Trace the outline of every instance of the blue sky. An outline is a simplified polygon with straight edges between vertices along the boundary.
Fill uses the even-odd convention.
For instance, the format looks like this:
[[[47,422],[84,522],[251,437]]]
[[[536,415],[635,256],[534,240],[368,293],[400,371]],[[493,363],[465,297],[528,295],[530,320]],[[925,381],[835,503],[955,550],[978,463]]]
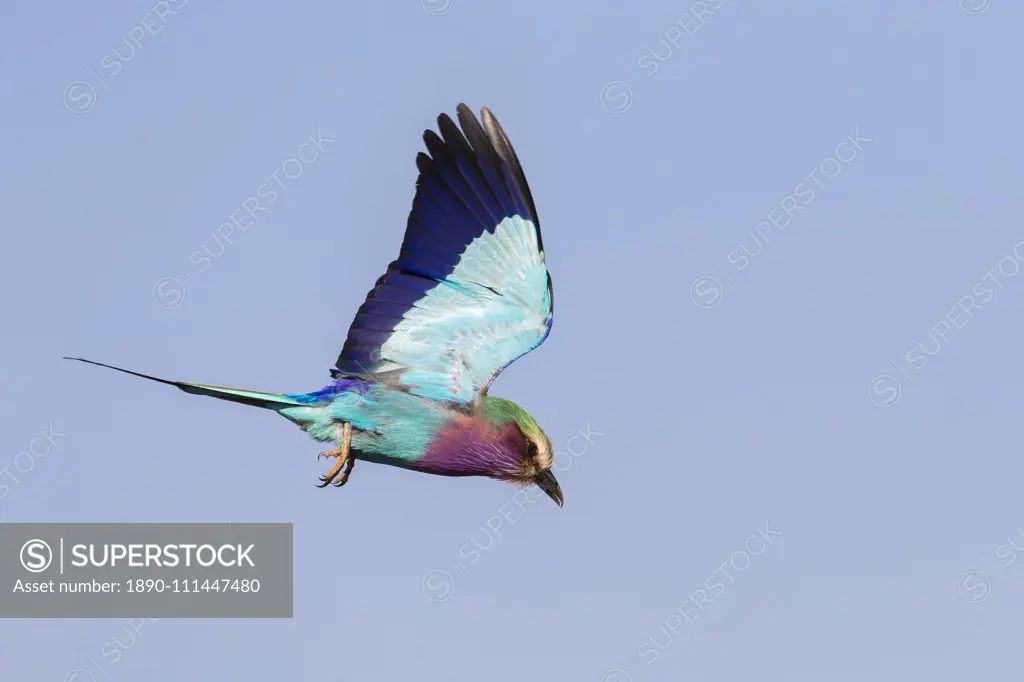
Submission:
[[[1021,6],[1000,0],[741,3],[474,3],[463,0],[267,4],[120,0],[102,4],[18,4],[3,8],[0,217],[6,246],[0,281],[5,317],[0,478],[0,521],[255,521],[295,523],[295,617],[282,621],[163,620],[145,624],[133,638],[126,620],[0,620],[4,680],[300,680],[363,682],[421,677],[467,680],[813,680],[981,679],[1014,671],[1024,584],[1019,423],[1024,244],[1019,96]],[[273,414],[192,396],[58,358],[78,354],[175,379],[297,393],[323,386],[357,307],[400,245],[424,129],[460,102],[493,108],[515,145],[536,198],[555,289],[556,319],[549,341],[505,372],[492,390],[527,407],[558,449],[566,508],[514,498],[515,489],[489,480],[443,479],[364,463],[343,490],[316,490],[319,445]],[[275,181],[276,197],[248,223],[245,203]]]

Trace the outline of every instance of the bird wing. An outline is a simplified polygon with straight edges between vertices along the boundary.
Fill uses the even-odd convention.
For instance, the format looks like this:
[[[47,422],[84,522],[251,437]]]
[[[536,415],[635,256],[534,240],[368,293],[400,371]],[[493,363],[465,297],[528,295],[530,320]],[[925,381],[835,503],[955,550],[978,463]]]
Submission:
[[[535,206],[520,163],[503,129],[488,108],[482,109],[482,124],[464,104],[458,105],[457,116],[463,131],[444,113],[437,118],[440,136],[429,130],[423,136],[429,155],[420,152],[416,160],[419,176],[400,254],[370,291],[354,319],[332,376],[356,376],[399,383],[415,394],[437,400],[470,403],[480,397],[503,368],[540,345],[547,338],[552,324],[553,298]]]

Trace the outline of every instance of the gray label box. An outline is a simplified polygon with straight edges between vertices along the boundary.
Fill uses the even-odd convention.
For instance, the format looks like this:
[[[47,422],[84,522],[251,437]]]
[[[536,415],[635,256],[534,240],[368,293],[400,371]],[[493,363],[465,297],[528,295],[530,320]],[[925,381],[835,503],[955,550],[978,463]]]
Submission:
[[[291,618],[293,614],[293,525],[284,523],[135,523],[127,524],[81,523],[39,524],[1,523],[0,528],[0,618]]]

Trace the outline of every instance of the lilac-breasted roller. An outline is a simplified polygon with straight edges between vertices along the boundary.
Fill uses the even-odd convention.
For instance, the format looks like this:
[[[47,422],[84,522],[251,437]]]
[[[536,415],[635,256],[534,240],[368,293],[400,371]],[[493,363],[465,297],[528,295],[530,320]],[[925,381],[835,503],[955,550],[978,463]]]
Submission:
[[[460,128],[444,113],[437,118],[439,135],[427,129],[423,137],[429,155],[421,152],[416,159],[419,175],[400,253],[375,284],[355,316],[327,387],[310,393],[284,394],[167,380],[79,358],[73,358],[178,387],[184,391],[272,410],[298,425],[317,441],[335,444],[337,448],[319,455],[336,460],[319,485],[343,486],[358,459],[444,476],[485,476],[522,485],[536,484],[561,507],[564,495],[551,471],[554,455],[549,438],[533,418],[515,402],[487,394],[491,383],[509,364],[542,344],[551,330],[554,302],[536,208],[519,160],[499,122],[486,107],[479,121],[463,103],[456,108]]]

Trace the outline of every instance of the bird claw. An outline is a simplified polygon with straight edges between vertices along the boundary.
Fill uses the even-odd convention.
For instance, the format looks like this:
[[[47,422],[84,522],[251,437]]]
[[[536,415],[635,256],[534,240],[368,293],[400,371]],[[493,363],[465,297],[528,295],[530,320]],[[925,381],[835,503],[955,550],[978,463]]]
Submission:
[[[350,474],[354,467],[355,459],[349,458],[346,462],[344,471],[330,484],[334,486],[332,487],[340,488],[347,482]]]
[[[318,459],[335,457],[339,459],[326,474],[319,477],[321,483],[316,485],[319,489],[331,484],[339,488],[346,483],[356,461],[349,456],[352,436],[351,425],[346,422],[343,426],[343,433],[342,442],[339,448],[333,451],[326,451],[319,453]]]

